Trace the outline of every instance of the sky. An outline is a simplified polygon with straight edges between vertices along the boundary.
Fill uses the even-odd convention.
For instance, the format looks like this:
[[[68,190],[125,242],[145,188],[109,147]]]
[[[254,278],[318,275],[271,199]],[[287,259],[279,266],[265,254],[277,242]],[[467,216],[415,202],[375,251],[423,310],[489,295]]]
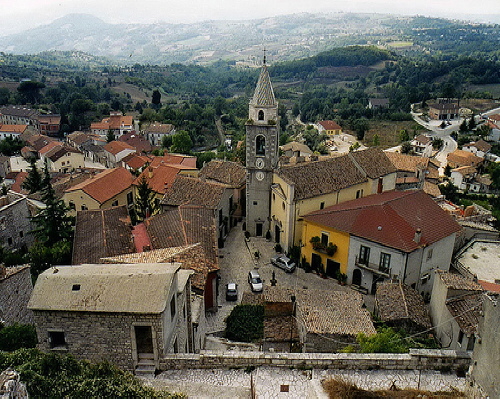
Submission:
[[[0,0],[2,19],[0,26],[0,35],[15,33],[44,24],[71,13],[85,13],[94,15],[109,23],[151,23],[163,21],[173,23],[187,23],[208,20],[235,20],[250,19],[305,12],[317,13],[330,12],[368,12],[432,16],[475,20],[482,22],[500,21],[500,0],[480,0],[473,2],[469,0],[316,0],[309,1],[299,0],[139,0]]]

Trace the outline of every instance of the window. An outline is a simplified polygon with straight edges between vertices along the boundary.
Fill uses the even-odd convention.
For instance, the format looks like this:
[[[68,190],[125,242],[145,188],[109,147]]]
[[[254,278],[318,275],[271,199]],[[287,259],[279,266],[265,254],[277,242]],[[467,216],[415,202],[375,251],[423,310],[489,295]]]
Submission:
[[[285,203],[283,200],[282,205],[282,209],[285,210],[286,206],[285,207]]]
[[[259,155],[265,155],[265,137],[261,135],[258,135],[256,139],[256,154]]]
[[[113,208],[115,206],[118,206],[118,200],[115,200],[112,204]]]
[[[360,248],[359,259],[359,263],[363,264],[367,264],[369,260],[370,252],[370,248],[365,246],[361,246]]]
[[[321,236],[321,244],[325,247],[329,246],[328,245],[329,238],[328,234],[324,233],[322,233]]]
[[[127,204],[130,205],[133,203],[133,194],[134,193],[130,192],[128,193],[127,194]]]
[[[253,201],[253,205],[256,206],[258,205],[258,202],[257,201]]]
[[[76,210],[76,207],[73,201],[70,201],[69,204],[69,208],[72,210]]]
[[[386,253],[381,253],[380,257],[379,270],[383,272],[388,273],[390,268],[390,263],[391,255]]]
[[[463,341],[464,335],[464,334],[462,330],[459,331],[458,340],[458,342],[461,346]]]
[[[12,237],[8,237],[8,245],[12,245],[13,241]]]
[[[260,121],[264,120],[264,114],[263,110],[259,110],[258,115],[258,120]]]
[[[49,336],[48,341],[49,339],[49,345],[51,349],[58,348],[62,348],[66,347],[65,335],[63,331],[50,331],[48,332]]]
[[[359,189],[361,190],[357,190],[356,195],[356,199],[364,197],[363,196],[363,189]]]
[[[81,208],[81,210],[87,210],[88,209],[86,205],[82,205]]]
[[[170,302],[170,306],[171,318],[173,319],[175,317],[176,311],[176,305],[175,296],[173,296]]]
[[[24,236],[24,235],[23,231],[20,231],[19,234],[20,238],[23,238]]]
[[[320,205],[320,210],[324,209],[325,205],[325,202],[321,202]]]
[[[432,258],[433,254],[433,248],[429,248],[431,249],[428,249],[427,254],[427,260],[430,260]]]

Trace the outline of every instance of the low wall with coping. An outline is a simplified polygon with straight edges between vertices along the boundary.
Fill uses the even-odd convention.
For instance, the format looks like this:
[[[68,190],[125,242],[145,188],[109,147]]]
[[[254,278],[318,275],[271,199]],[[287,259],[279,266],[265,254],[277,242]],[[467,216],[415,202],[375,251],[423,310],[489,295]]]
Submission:
[[[223,368],[240,368],[266,366],[297,368],[337,369],[342,370],[422,370],[457,371],[466,372],[471,361],[471,355],[465,352],[450,350],[435,350],[413,349],[407,354],[370,354],[348,353],[284,353],[262,352],[230,352],[204,351],[199,354],[174,354],[164,356],[160,361],[160,371],[171,369],[200,369]]]

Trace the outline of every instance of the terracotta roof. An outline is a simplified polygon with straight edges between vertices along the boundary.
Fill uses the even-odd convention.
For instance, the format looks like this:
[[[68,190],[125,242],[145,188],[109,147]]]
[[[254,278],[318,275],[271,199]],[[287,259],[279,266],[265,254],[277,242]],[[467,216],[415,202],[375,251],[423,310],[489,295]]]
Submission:
[[[432,139],[422,134],[421,134],[417,136],[414,140],[425,145],[430,144],[432,140]]]
[[[281,146],[281,148],[285,153],[286,151],[299,152],[297,151],[304,153],[312,154],[313,152],[307,145],[294,141]]]
[[[175,179],[171,187],[167,189],[161,203],[164,205],[177,206],[185,204],[193,204],[208,207],[206,208],[216,209],[220,203],[226,188],[225,184],[213,183],[195,178],[179,175]]]
[[[352,157],[357,164],[369,178],[374,179],[396,172],[396,169],[389,159],[387,158],[386,153],[377,148],[370,148],[360,151],[356,151],[348,154],[348,156]]]
[[[264,64],[261,69],[261,70],[253,97],[250,103],[255,106],[273,107],[277,105],[269,75],[266,64]]]
[[[31,145],[32,143],[34,149],[38,152],[39,151],[48,144],[52,142],[56,142],[60,143],[57,139],[43,135],[36,135],[32,137],[32,140]]]
[[[126,149],[134,150],[135,152],[135,148],[128,144],[124,142],[114,140],[108,143],[104,146],[104,149],[108,152],[114,155],[115,155]]]
[[[294,184],[295,188],[295,200],[300,200],[314,197],[333,192],[367,181],[366,176],[373,178],[377,178],[397,171],[394,167],[385,154],[380,149],[370,149],[335,157],[312,162],[307,162],[291,165],[282,166],[276,173],[280,177],[290,184]]]
[[[127,253],[132,253],[134,249],[133,241],[131,231],[132,226],[128,212],[125,206],[121,206],[103,210],[89,210],[77,212],[72,260],[72,264],[77,264],[90,263],[95,264],[100,263],[101,258]]]
[[[38,151],[40,155],[44,155],[54,148],[55,147],[62,147],[63,145],[63,143],[59,141],[53,141],[48,143]]]
[[[104,118],[101,122],[92,123],[90,127],[92,129],[108,130],[107,129],[117,130],[123,127],[127,127],[132,126],[133,122],[133,116],[116,115],[112,115],[108,118]]]
[[[474,143],[470,143],[470,145],[475,147],[480,151],[487,152],[491,150],[492,146],[488,143],[482,139],[481,139]]]
[[[196,244],[186,245],[179,247],[172,247],[159,249],[143,252],[130,254],[126,254],[112,257],[102,258],[101,262],[108,263],[165,263],[176,262],[181,264],[181,268],[195,271],[191,282],[193,287],[201,291],[205,290],[206,281],[208,273],[216,271],[219,269],[217,266],[205,260],[205,254],[203,250],[203,246],[199,243]]]
[[[60,124],[61,118],[61,116],[60,115],[52,114],[42,114],[38,116],[38,120],[40,123],[47,124]]]
[[[488,115],[488,119],[490,119],[496,121],[500,121],[500,114],[493,114],[489,116]]]
[[[28,125],[18,125],[0,124],[0,132],[5,133],[15,133],[20,134],[24,132],[27,129]]]
[[[80,131],[79,131],[71,133],[67,137],[67,139],[72,141],[74,144],[78,146],[84,143],[93,139],[93,137],[87,134]]]
[[[148,126],[144,132],[148,133],[170,134],[175,128],[174,125],[170,124],[166,124],[154,123]]]
[[[290,303],[292,295],[296,297],[297,317],[303,323],[307,333],[320,334],[334,334],[355,336],[360,333],[371,335],[376,333],[370,314],[363,306],[363,299],[360,293],[353,291],[330,291],[311,289],[286,289],[278,287],[268,286],[261,295],[257,296],[245,292],[242,299],[242,303],[254,304],[277,303]]]
[[[492,292],[500,293],[500,284],[490,282],[482,280],[478,280],[478,282],[482,287],[485,291]]]
[[[138,153],[150,153],[153,149],[150,143],[141,135],[134,132],[130,132],[121,136],[118,140],[126,143],[135,148]]]
[[[151,158],[147,156],[143,155],[139,155],[136,153],[131,153],[122,159],[123,164],[124,163],[132,169],[137,170],[141,168],[147,164],[151,162]]]
[[[322,121],[316,122],[320,125],[326,130],[339,130],[343,129],[334,121],[330,120],[326,120]]]
[[[387,322],[397,322],[409,320],[418,325],[424,329],[431,328],[431,322],[426,306],[422,297],[418,292],[407,285],[400,282],[396,283],[387,282],[377,285],[376,300],[376,305],[378,310],[378,314],[381,320]]]
[[[423,170],[427,169],[429,162],[429,158],[425,157],[415,156],[408,155],[395,152],[385,152],[386,155],[398,171],[404,171],[413,172],[419,170]]]
[[[156,193],[160,194],[164,194],[166,192],[167,188],[172,186],[176,177],[182,168],[177,165],[161,165],[153,166],[152,163],[133,181],[133,185],[138,185],[144,175],[146,177],[149,187]]]
[[[28,309],[39,310],[83,312],[130,313],[153,314],[162,314],[167,308],[170,291],[176,292],[182,287],[181,282],[186,281],[192,272],[179,270],[180,264],[141,264],[97,265],[92,265],[61,266],[49,268],[39,276],[28,305]],[[179,286],[172,287],[176,273],[179,277]],[[79,288],[75,294],[75,286]]]
[[[445,286],[450,289],[457,290],[482,291],[481,285],[471,279],[466,278],[459,274],[449,272],[437,269],[436,272],[439,277]]]
[[[434,202],[427,194],[419,190],[408,190],[404,191],[390,191],[349,201],[304,215],[305,220],[375,242],[406,252],[411,252],[422,246],[431,244],[460,231],[461,227],[457,222]],[[415,233],[419,228],[421,232],[421,238],[418,243],[414,241]]]
[[[424,192],[434,198],[439,197],[441,194],[441,192],[438,185],[433,183],[426,180],[424,181],[423,190]]]
[[[134,177],[127,169],[119,167],[121,168],[110,169],[106,170],[67,190],[67,192],[82,190],[101,204],[112,198],[132,185]]]
[[[452,162],[458,165],[463,166],[474,166],[479,164],[483,162],[483,158],[477,156],[470,152],[462,150],[456,150],[453,152],[448,154],[447,158],[448,162]]]
[[[451,170],[451,172],[455,172],[459,173],[463,176],[472,175],[477,173],[477,168],[472,166],[463,166]]]
[[[25,190],[22,189],[22,185],[24,181],[28,175],[28,172],[17,172],[16,177],[15,175],[15,180],[14,184],[10,187],[11,190],[16,192],[19,193],[23,193]]]
[[[183,169],[196,169],[196,157],[179,154],[167,153],[161,156],[154,157],[151,163],[152,166],[165,165],[182,165]]]
[[[482,307],[483,293],[477,293],[447,300],[446,305],[450,313],[455,319],[462,331],[467,334],[472,334],[476,332]]]
[[[173,247],[177,247],[199,243],[203,246],[204,251],[206,255],[206,261],[213,265],[218,265],[218,252],[215,219],[213,211],[199,206],[182,206],[175,209],[153,216],[145,221],[146,228],[152,244],[152,249],[159,249]]]
[[[238,188],[244,185],[246,181],[246,170],[244,166],[239,163],[235,162],[216,160],[212,160],[204,166],[199,173],[199,177],[208,181],[212,181],[224,184],[230,187]]]

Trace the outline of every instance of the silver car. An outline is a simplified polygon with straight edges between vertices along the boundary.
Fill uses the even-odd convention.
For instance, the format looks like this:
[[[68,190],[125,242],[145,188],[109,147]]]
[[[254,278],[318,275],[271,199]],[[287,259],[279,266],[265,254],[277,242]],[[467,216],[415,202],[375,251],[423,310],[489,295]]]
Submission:
[[[263,288],[263,282],[257,270],[253,270],[248,273],[248,281],[250,285],[253,292],[262,292]]]
[[[274,265],[290,273],[294,271],[296,267],[295,263],[289,258],[285,256],[275,255],[277,256],[272,257],[270,261]]]

